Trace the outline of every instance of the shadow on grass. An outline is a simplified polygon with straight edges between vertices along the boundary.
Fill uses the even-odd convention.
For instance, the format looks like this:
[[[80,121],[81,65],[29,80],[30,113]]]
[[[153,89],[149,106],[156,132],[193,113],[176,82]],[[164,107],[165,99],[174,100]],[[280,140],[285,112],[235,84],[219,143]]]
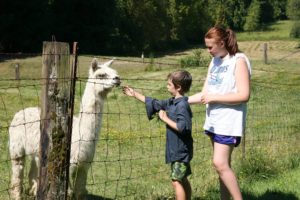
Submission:
[[[88,194],[86,199],[89,200],[114,200],[110,198],[101,197],[103,196],[98,196],[90,194]]]
[[[243,199],[248,200],[298,200],[298,199],[294,194],[290,193],[286,193],[279,191],[273,191],[267,190],[265,193],[259,196],[251,194],[252,193],[243,192],[242,195],[243,195]],[[207,198],[197,197],[191,198],[194,200],[216,200],[220,199],[219,195],[220,194],[215,192],[211,192],[211,193]]]
[[[263,195],[259,196],[254,195],[250,193],[243,193],[243,199],[248,200],[298,200],[298,199],[294,194],[290,193],[285,193],[278,191],[271,191],[267,190]],[[193,197],[192,200],[219,200],[219,194],[215,194],[206,198],[198,197]],[[112,199],[94,195],[88,195],[87,198],[87,200],[112,200]],[[173,199],[175,198],[165,197],[158,197],[154,199],[157,200],[168,200]]]
[[[279,191],[273,191],[267,190],[263,195],[259,196],[254,196],[254,195],[249,193],[243,194],[244,199],[249,200],[298,200],[298,199],[294,194],[290,193],[286,193]]]

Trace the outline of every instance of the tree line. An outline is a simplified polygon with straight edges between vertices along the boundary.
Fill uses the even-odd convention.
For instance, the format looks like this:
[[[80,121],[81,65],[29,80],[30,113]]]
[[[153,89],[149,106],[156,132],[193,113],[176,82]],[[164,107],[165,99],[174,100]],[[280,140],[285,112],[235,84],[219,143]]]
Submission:
[[[40,52],[42,47],[42,41],[48,41],[79,42],[81,53],[90,54],[102,54],[127,55],[145,52],[152,52],[183,48],[190,45],[203,43],[203,36],[209,27],[219,23],[236,31],[254,31],[263,29],[266,24],[285,19],[299,19],[300,0],[30,0],[26,1],[20,0],[0,0],[0,52]],[[296,32],[300,29],[296,27]]]

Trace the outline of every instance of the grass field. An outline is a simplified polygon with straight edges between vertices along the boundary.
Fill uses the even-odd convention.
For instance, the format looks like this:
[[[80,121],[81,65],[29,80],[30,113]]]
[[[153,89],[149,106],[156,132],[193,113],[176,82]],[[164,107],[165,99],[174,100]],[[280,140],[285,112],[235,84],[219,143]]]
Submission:
[[[233,166],[237,173],[245,199],[250,200],[289,200],[300,199],[299,186],[299,178],[300,148],[298,144],[300,137],[299,115],[300,109],[299,101],[300,97],[300,52],[299,47],[300,41],[289,39],[287,33],[290,21],[281,21],[271,26],[266,32],[252,33],[238,33],[240,49],[246,53],[251,60],[252,68],[251,98],[248,104],[248,113],[245,143],[234,152]],[[95,157],[88,179],[88,187],[91,199],[173,199],[173,193],[169,179],[169,166],[164,164],[165,133],[165,125],[155,119],[151,121],[147,120],[143,104],[123,95],[120,88],[115,88],[109,95],[106,102],[100,139]],[[42,60],[41,56],[36,56],[20,59],[10,59],[0,63],[0,199],[9,199],[7,191],[9,187],[10,165],[7,149],[8,127],[14,113],[25,107],[39,105],[41,64]],[[169,72],[179,68],[179,60],[192,55],[195,49],[170,53],[154,58],[152,65],[148,57],[143,64],[139,57],[118,57],[112,66],[118,71],[122,79],[122,85],[131,85],[147,95],[165,99],[169,96],[166,90],[166,77]],[[211,166],[210,160],[211,154],[210,142],[202,133],[202,128],[205,110],[204,106],[192,106],[194,115],[193,122],[193,133],[195,144],[195,156],[192,161],[193,174],[190,179],[193,189],[193,199],[210,200],[219,199],[218,195],[217,178]],[[84,89],[88,68],[93,56],[80,55],[79,60],[78,78],[76,90],[75,112],[78,112],[80,97]],[[193,75],[193,84],[190,94],[200,91],[207,71],[206,66],[185,68]],[[16,62],[20,65],[21,82],[13,80]],[[268,63],[264,64],[262,47],[264,43],[268,43]],[[205,49],[199,49],[203,52],[203,56],[207,56]],[[96,55],[100,60],[104,60],[103,56]]]

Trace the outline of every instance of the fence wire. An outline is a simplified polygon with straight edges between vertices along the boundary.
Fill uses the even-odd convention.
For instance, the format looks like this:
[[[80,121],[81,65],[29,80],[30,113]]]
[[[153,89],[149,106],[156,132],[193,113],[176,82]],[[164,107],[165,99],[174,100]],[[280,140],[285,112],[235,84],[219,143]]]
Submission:
[[[88,176],[87,188],[91,199],[166,199],[172,196],[172,190],[169,186],[169,166],[164,164],[165,154],[165,125],[157,119],[148,121],[145,109],[143,104],[125,96],[120,87],[112,90],[105,101],[100,136],[96,141],[97,145],[95,154]],[[300,153],[297,143],[300,137],[299,113],[300,109],[299,105],[299,86],[291,84],[287,90],[285,83],[270,84],[266,81],[253,80],[251,98],[248,104],[248,113],[244,147],[238,148],[234,156],[238,157],[247,156],[247,152],[259,150],[268,155],[273,155],[279,157]],[[8,150],[8,130],[11,120],[16,112],[25,108],[40,105],[40,90],[42,86],[39,78],[26,77],[20,80],[16,80],[8,76],[0,81],[0,199],[10,199],[9,195],[11,171],[11,163]],[[205,107],[200,105],[191,106],[193,113],[194,158],[191,163],[193,171],[191,182],[195,196],[201,196],[203,188],[207,188],[207,183],[216,180],[210,161],[211,157],[211,145],[209,139],[204,136],[202,127],[205,115]],[[159,98],[168,98],[169,96],[165,89],[165,79],[135,79],[123,77],[121,78],[144,94]],[[87,79],[82,76],[77,79],[75,103],[75,114],[79,114],[80,103]],[[193,88],[190,94],[197,92],[197,88],[201,88],[204,80],[200,79],[193,82]],[[29,184],[26,178],[29,171],[29,162],[26,162],[24,188]],[[29,154],[26,159],[30,160]]]

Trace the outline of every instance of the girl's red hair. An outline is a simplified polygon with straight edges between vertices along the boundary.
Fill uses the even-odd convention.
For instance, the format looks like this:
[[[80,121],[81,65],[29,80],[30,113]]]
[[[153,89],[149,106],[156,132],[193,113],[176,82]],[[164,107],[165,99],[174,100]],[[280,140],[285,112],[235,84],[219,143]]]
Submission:
[[[238,52],[239,52],[238,46],[236,38],[234,31],[233,31],[230,29],[229,28],[225,29],[219,26],[215,26],[211,28],[210,28],[206,34],[205,33],[205,38],[208,39],[215,39],[217,43],[223,41],[225,45],[226,50],[228,51],[230,55],[234,55]]]

